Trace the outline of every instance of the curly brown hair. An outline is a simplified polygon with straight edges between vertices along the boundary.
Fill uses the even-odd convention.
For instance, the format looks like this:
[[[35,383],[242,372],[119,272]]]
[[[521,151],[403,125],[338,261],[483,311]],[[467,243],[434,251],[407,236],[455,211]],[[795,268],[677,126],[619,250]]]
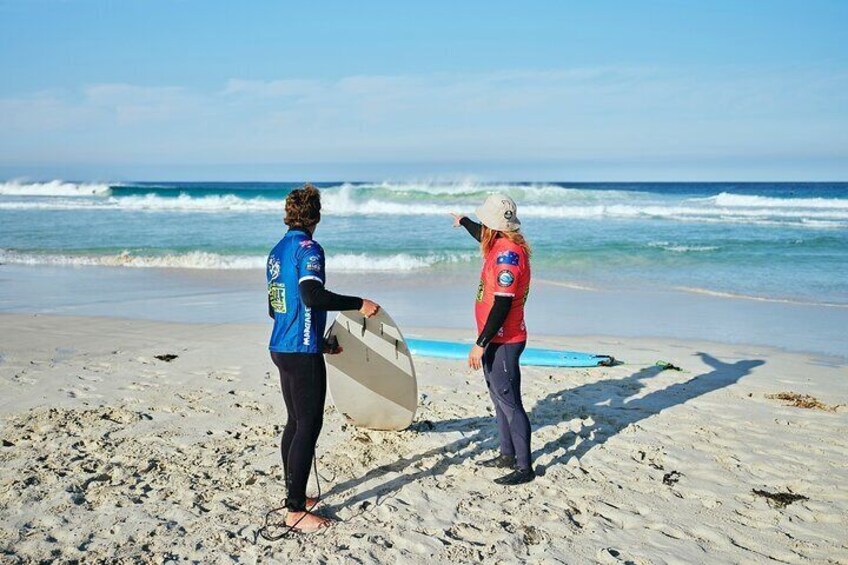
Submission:
[[[319,222],[321,217],[320,211],[321,205],[320,193],[317,187],[309,183],[307,183],[302,186],[291,191],[286,198],[284,223],[291,228],[311,228]]]

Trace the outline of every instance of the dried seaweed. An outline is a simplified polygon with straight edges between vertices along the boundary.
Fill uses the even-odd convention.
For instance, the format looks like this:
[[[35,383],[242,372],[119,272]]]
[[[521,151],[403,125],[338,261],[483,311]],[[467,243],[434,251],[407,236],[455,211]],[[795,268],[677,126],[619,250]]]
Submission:
[[[815,409],[827,411],[832,411],[836,410],[837,406],[833,406],[827,405],[821,402],[813,396],[792,392],[783,392],[779,393],[766,395],[766,398],[780,400],[788,402],[787,406],[791,406],[808,409]]]
[[[665,474],[662,479],[663,484],[668,485],[666,486],[671,486],[677,483],[682,475],[681,473],[675,470],[673,470]]]
[[[808,497],[798,494],[790,492],[777,492],[773,493],[759,489],[753,489],[752,492],[756,495],[766,498],[770,506],[780,509],[784,508],[790,504],[800,500],[808,500]]]

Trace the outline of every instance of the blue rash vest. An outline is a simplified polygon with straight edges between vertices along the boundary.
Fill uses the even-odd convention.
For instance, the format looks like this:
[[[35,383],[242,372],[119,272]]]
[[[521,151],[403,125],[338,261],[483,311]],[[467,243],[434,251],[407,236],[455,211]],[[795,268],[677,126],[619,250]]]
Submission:
[[[298,286],[301,281],[313,279],[325,284],[325,258],[323,249],[306,231],[298,229],[290,229],[269,254],[266,270],[266,276],[271,307],[274,313],[274,324],[269,346],[270,351],[284,353],[323,353],[323,337],[326,324],[327,312],[306,307],[301,298]]]

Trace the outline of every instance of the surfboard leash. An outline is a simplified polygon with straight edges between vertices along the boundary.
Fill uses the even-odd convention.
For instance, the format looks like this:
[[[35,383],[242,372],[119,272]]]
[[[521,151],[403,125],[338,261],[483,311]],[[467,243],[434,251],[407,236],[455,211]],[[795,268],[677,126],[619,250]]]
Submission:
[[[322,493],[320,483],[320,477],[317,467],[317,458],[313,455],[313,468],[315,475],[318,495],[315,501],[295,523],[286,527],[282,533],[274,535],[268,532],[269,525],[269,519],[271,515],[287,508],[285,505],[269,510],[265,515],[263,526],[254,533],[254,545],[258,544],[258,538],[261,537],[267,541],[271,542],[275,542],[287,537],[291,532],[295,531],[300,522],[308,515],[309,515],[322,499]]]

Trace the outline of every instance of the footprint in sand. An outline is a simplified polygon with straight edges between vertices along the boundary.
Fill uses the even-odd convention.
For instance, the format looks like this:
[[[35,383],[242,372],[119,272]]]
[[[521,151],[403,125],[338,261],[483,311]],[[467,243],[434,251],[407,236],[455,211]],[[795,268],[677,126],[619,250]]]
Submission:
[[[77,379],[87,382],[102,382],[103,378],[93,375],[78,375]]]
[[[37,384],[39,381],[30,377],[24,376],[24,372],[16,374],[12,378],[12,380],[21,384],[32,385]]]
[[[112,373],[112,365],[108,363],[93,363],[91,364],[86,364],[83,368],[84,370],[94,372],[103,372]]]
[[[76,350],[72,348],[57,348],[51,360],[51,364],[58,364],[62,362],[66,361],[73,357],[76,352]]]
[[[128,390],[137,391],[145,391],[150,388],[157,388],[160,386],[155,383],[147,383],[135,381],[123,388]]]
[[[218,380],[228,382],[238,382],[242,379],[239,378],[240,370],[224,369],[222,370],[217,370],[210,373],[209,372],[209,376],[213,377]]]
[[[74,388],[60,388],[59,391],[64,392],[71,398],[82,399],[90,399],[101,398],[104,396],[99,394],[95,394],[90,391],[97,390],[92,387],[85,387],[80,387],[86,390],[82,390]]]
[[[599,563],[608,564],[631,563],[635,564],[637,562],[625,556],[621,550],[611,547],[600,549],[596,554],[596,558]]]

